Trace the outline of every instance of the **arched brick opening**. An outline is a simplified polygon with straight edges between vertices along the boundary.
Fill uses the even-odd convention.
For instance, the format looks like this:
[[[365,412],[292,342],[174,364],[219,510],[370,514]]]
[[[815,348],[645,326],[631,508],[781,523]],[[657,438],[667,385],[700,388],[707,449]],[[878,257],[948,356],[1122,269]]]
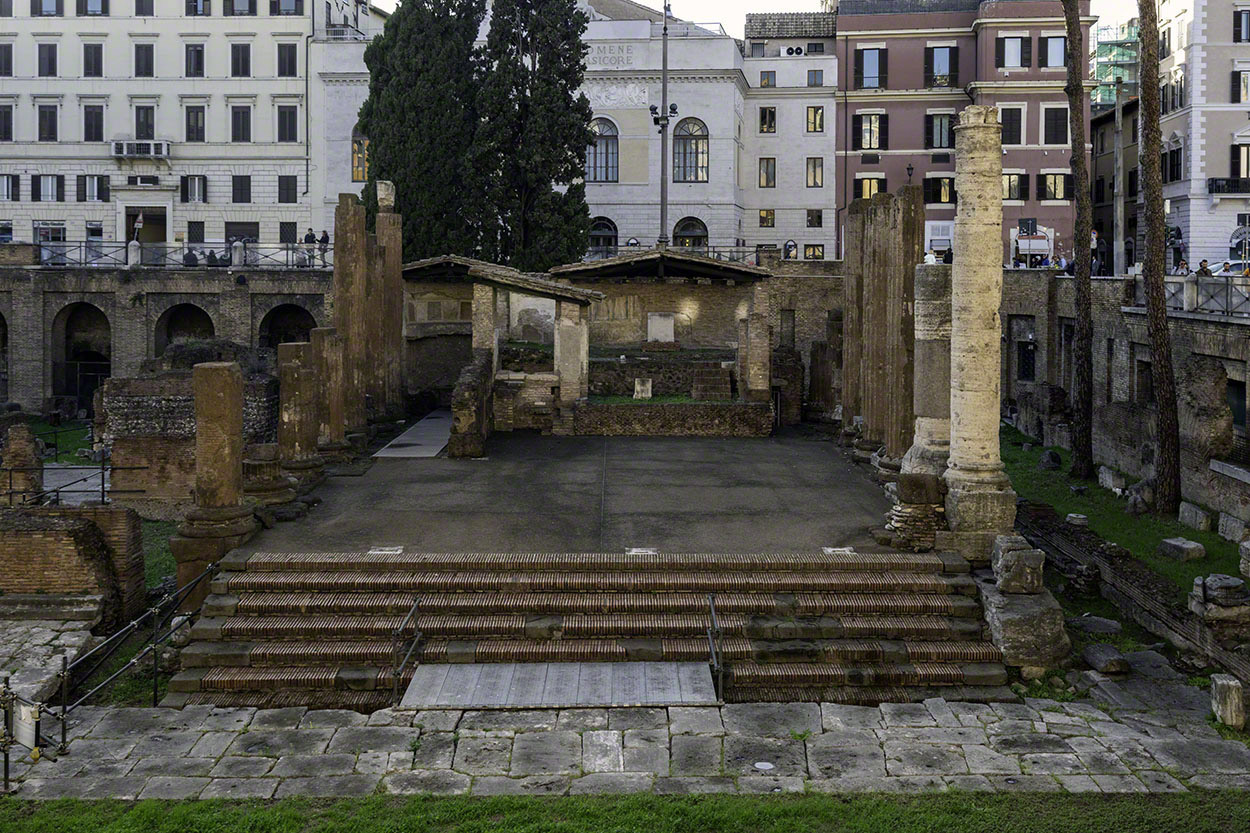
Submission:
[[[111,326],[107,316],[101,309],[87,302],[76,302],[65,306],[54,318],[52,330],[52,392],[54,397],[65,397],[75,399],[79,410],[91,411],[93,391],[111,374]]]
[[[215,331],[212,319],[208,313],[198,306],[188,303],[181,303],[170,307],[158,318],[154,333],[154,356],[161,356],[169,345],[184,341],[210,339],[214,337]]]
[[[310,331],[318,325],[312,314],[302,307],[292,303],[284,303],[276,306],[263,317],[259,326],[258,345],[265,348],[275,349],[281,343],[308,341]]]

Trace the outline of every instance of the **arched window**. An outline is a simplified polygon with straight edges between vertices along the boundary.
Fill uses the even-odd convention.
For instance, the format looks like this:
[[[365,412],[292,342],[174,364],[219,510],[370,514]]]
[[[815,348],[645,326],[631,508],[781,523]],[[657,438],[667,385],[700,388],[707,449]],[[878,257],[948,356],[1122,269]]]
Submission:
[[[675,182],[708,182],[709,136],[706,126],[698,119],[688,118],[679,123],[674,133],[673,148],[673,177]]]
[[[699,218],[688,217],[677,222],[674,231],[674,245],[682,247],[706,248],[708,244],[708,233],[706,225]]]
[[[369,139],[362,134],[358,129],[353,129],[351,149],[352,182],[365,182],[368,178],[368,157]]]
[[[604,257],[613,256],[617,247],[618,231],[614,222],[605,217],[597,217],[592,220],[590,231],[590,247],[592,255],[596,255]]]
[[[586,168],[586,182],[618,182],[618,158],[619,154],[618,131],[615,125],[606,119],[596,118],[590,123],[590,129],[595,135],[594,141],[587,147]]]

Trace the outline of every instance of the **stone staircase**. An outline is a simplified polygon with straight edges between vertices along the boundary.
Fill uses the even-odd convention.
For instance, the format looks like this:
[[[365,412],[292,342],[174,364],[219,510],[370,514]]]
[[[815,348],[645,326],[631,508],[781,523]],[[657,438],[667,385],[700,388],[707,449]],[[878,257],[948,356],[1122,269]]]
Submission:
[[[732,369],[722,367],[718,364],[705,364],[697,366],[694,370],[694,378],[691,395],[693,399],[703,401],[732,400]]]
[[[817,553],[779,554],[309,553],[232,554],[225,559],[181,657],[183,670],[171,682],[167,705],[328,706],[372,710],[389,704],[392,690],[393,635],[417,601],[416,627],[424,635],[417,653],[420,663],[520,662],[709,661],[710,596],[720,628],[726,702],[817,701],[862,704],[914,701],[939,694],[957,700],[1013,699],[999,651],[983,637],[982,616],[966,560],[949,554],[858,554],[848,549]],[[413,674],[409,666],[400,681],[401,691]]]

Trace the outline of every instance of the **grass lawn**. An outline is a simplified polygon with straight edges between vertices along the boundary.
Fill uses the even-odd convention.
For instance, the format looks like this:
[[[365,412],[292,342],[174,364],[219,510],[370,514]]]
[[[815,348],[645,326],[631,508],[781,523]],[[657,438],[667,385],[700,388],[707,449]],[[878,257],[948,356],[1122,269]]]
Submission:
[[[84,422],[67,422],[55,427],[42,420],[37,420],[29,423],[31,431],[51,448],[55,440],[58,451],[55,460],[50,456],[45,462],[82,463],[76,456],[77,449],[91,447],[88,438],[88,425]]]
[[[142,544],[145,556],[145,585],[150,589],[156,586],[166,577],[175,574],[176,565],[169,547],[168,539],[176,533],[177,524],[172,522],[143,520],[142,525]]]
[[[1194,578],[1214,573],[1238,575],[1239,565],[1238,546],[1213,532],[1201,532],[1182,525],[1174,519],[1150,515],[1132,517],[1124,511],[1126,501],[1091,481],[1084,495],[1074,494],[1069,487],[1076,483],[1067,476],[1071,456],[1065,449],[1055,448],[1064,462],[1060,470],[1040,470],[1037,465],[1043,450],[1039,442],[1008,426],[1003,426],[1000,436],[1001,453],[1014,488],[1020,496],[1036,502],[1050,504],[1059,514],[1078,513],[1088,516],[1090,529],[1105,538],[1124,547],[1156,573],[1173,581],[1185,592],[1191,590]],[[1179,562],[1156,556],[1156,547],[1161,540],[1170,537],[1183,537],[1201,543],[1206,549],[1206,558],[1186,562]],[[1021,446],[1022,441],[1034,443],[1033,448],[1026,453]]]
[[[0,832],[9,833],[290,833],[565,833],[817,833],[821,831],[861,831],[865,833],[939,833],[1036,831],[1085,833],[1178,830],[1195,833],[1250,830],[1250,793],[1204,793],[1129,795],[1015,793],[1011,794],[953,793],[917,795],[842,795],[658,797],[654,796],[537,798],[530,797],[454,798],[395,798],[378,796],[340,800],[287,799],[275,802],[88,802],[69,800],[47,803],[0,800]]]

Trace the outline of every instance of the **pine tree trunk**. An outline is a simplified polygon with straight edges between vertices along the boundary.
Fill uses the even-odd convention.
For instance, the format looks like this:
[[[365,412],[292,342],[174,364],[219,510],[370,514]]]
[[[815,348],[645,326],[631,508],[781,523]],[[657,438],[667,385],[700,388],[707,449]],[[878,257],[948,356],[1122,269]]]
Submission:
[[[1143,261],[1143,276],[1151,357],[1151,373],[1157,408],[1156,509],[1161,514],[1177,513],[1180,499],[1179,435],[1176,393],[1166,306],[1166,292],[1164,283],[1166,230],[1162,194],[1160,106],[1158,68],[1158,24],[1155,0],[1139,0],[1139,41],[1141,145],[1140,154],[1145,211],[1145,249]]]
[[[1090,480],[1094,473],[1092,446],[1093,387],[1092,372],[1093,336],[1091,285],[1092,251],[1089,245],[1092,231],[1092,215],[1086,147],[1086,95],[1084,84],[1087,66],[1081,25],[1079,0],[1063,0],[1067,36],[1066,41],[1067,82],[1065,88],[1068,99],[1070,119],[1071,159],[1076,209],[1074,240],[1075,338],[1072,353],[1074,375],[1073,388],[1069,393],[1072,410],[1072,452],[1071,477]]]

